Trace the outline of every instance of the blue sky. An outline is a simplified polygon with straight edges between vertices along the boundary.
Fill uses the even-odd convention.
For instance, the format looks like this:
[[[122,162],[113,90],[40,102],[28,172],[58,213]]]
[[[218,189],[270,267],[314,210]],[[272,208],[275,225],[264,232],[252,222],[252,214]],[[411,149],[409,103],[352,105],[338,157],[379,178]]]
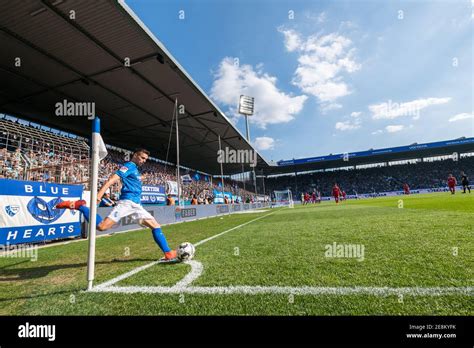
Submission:
[[[474,136],[473,99],[473,6],[471,1],[353,1],[215,0],[130,0],[126,2],[208,95],[245,135],[245,123],[236,111],[240,93],[256,97],[256,114],[251,119],[251,137],[259,151],[267,160],[289,159],[427,142]]]

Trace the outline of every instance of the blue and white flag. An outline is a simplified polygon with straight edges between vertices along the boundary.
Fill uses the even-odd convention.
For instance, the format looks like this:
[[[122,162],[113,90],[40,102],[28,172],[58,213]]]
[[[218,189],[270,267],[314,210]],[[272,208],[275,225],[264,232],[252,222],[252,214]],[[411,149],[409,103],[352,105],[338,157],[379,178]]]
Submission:
[[[190,175],[188,174],[181,176],[181,180],[183,184],[188,184],[192,183],[192,179]]]
[[[99,132],[98,137],[98,147],[99,159],[102,160],[107,156],[108,152],[105,144]]]

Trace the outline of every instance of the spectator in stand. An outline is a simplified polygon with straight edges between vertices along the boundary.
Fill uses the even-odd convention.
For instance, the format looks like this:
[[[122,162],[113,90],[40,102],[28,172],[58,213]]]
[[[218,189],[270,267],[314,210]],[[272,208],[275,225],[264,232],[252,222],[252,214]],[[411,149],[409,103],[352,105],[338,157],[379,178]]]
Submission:
[[[169,206],[173,206],[175,205],[175,201],[172,197],[171,194],[168,194],[166,201],[166,205]]]

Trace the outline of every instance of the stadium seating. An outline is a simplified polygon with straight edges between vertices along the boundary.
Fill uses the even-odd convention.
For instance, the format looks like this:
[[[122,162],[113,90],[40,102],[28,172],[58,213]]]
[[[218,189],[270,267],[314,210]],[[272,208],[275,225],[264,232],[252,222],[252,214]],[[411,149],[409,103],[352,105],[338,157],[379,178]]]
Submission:
[[[270,190],[279,190],[289,188],[294,192],[311,192],[314,190],[320,191],[323,196],[330,196],[332,187],[335,182],[348,194],[376,193],[402,190],[403,183],[408,183],[411,190],[436,188],[445,187],[448,174],[451,173],[459,180],[461,171],[465,171],[468,174],[474,175],[474,157],[462,157],[457,161],[447,160],[428,162],[420,162],[416,164],[410,164],[396,165],[364,169],[348,170],[342,170],[323,172],[317,172],[305,174],[298,174],[295,182],[295,176],[283,176],[267,178],[266,185]],[[296,191],[296,184],[298,188]]]
[[[84,184],[88,189],[89,179],[89,147],[86,139],[52,130],[46,130],[42,126],[8,116],[0,117],[0,178],[51,182],[73,184]],[[176,181],[176,167],[154,160],[149,160],[142,168],[142,182],[146,185],[165,185],[167,181]],[[213,201],[213,189],[222,190],[219,186],[220,180],[208,181],[199,179],[181,187],[185,200],[190,201],[195,194],[199,202]],[[108,156],[100,162],[99,173],[99,185],[103,184],[111,174],[117,170],[125,161],[126,150],[108,146]],[[242,189],[243,183],[225,179],[224,184],[224,191],[239,195],[244,199],[255,200],[254,192]],[[111,197],[118,199],[119,186],[115,185],[111,190]],[[188,174],[192,177],[195,173],[191,171],[182,171],[181,175]],[[253,191],[253,186],[247,183],[246,187]]]
[[[89,147],[86,139],[52,130],[46,130],[41,126],[10,117],[0,119],[0,178],[40,181],[74,184],[84,184],[87,188],[89,181]],[[270,177],[265,180],[266,192],[290,188],[298,196],[303,192],[321,191],[322,196],[329,196],[334,181],[348,194],[375,193],[401,190],[403,183],[408,183],[411,189],[437,188],[446,186],[447,175],[451,173],[459,179],[462,170],[469,174],[474,172],[474,157],[462,157],[457,161],[449,160],[352,170],[341,170],[298,174],[297,179],[293,176]],[[149,160],[142,168],[143,173],[142,180],[145,185],[165,185],[167,181],[176,181],[176,167],[156,160]],[[199,203],[213,200],[213,189],[222,190],[219,186],[220,180],[208,181],[200,179],[182,186],[183,197],[189,202],[195,194]],[[100,163],[99,174],[99,185],[104,183],[110,175],[120,167],[125,161],[126,150],[108,146],[108,156]],[[243,196],[243,200],[255,201],[253,184],[246,182],[247,190],[243,190],[243,183],[226,179],[224,183],[224,191]],[[111,190],[112,197],[116,198],[120,188],[117,184]],[[194,178],[194,171],[181,171],[182,175],[188,174]],[[262,187],[257,190],[262,193]]]

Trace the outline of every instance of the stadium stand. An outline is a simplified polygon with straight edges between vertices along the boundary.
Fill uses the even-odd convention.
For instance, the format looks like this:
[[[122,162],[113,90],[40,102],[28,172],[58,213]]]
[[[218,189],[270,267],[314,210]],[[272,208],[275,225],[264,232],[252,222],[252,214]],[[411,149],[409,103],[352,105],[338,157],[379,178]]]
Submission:
[[[349,194],[374,193],[393,191],[401,191],[403,183],[407,183],[412,190],[421,189],[435,189],[446,187],[447,176],[450,172],[459,180],[461,171],[465,171],[468,175],[474,173],[474,157],[461,157],[456,161],[449,159],[427,162],[419,162],[415,164],[404,164],[362,169],[337,170],[302,174],[298,174],[295,181],[295,176],[286,176],[270,177],[266,179],[266,187],[271,190],[279,190],[288,188],[297,193],[319,191],[324,196],[330,196],[332,186],[335,182]]]
[[[88,140],[83,138],[8,116],[3,115],[0,119],[0,178],[52,182],[68,184],[83,184],[86,188],[89,184],[89,149]],[[152,158],[142,168],[142,180],[145,185],[165,185],[167,181],[176,181],[176,167]],[[212,202],[214,198],[212,189],[221,190],[220,179],[211,180],[209,176],[203,175],[204,179],[193,180],[188,184],[182,184],[183,196],[186,201],[191,201],[192,197],[196,196],[198,203]],[[99,175],[99,185],[103,184],[111,174],[117,170],[125,161],[125,156],[129,151],[114,147],[108,146],[108,156],[100,162]],[[232,180],[224,179],[224,191],[239,195],[245,200],[255,201],[254,193],[243,189],[243,184]],[[111,197],[117,199],[117,195],[121,188],[117,185],[111,188]],[[180,172],[183,175],[188,174],[193,178],[196,172],[188,170]],[[246,187],[252,189],[252,185],[247,182]]]
[[[57,132],[42,130],[40,125],[20,120],[16,122],[3,117],[0,121],[0,178],[6,178],[24,180],[42,181],[62,183],[85,183],[88,179],[89,160],[88,158],[89,148],[84,139],[77,137],[73,138],[61,135]]]
[[[84,184],[87,189],[89,182],[89,150],[88,139],[62,132],[16,118],[3,115],[0,119],[0,178],[40,181],[73,184]],[[403,183],[408,183],[411,189],[436,188],[445,187],[447,175],[451,173],[459,179],[461,170],[469,174],[474,172],[474,157],[462,157],[457,161],[445,160],[362,169],[345,169],[315,172],[297,175],[296,180],[294,175],[267,177],[265,183],[267,193],[275,190],[290,189],[299,197],[301,193],[319,191],[322,196],[329,196],[334,181],[349,194],[374,193],[401,190]],[[190,202],[195,195],[198,203],[213,202],[213,189],[221,190],[220,179],[211,179],[203,174],[199,180],[194,179],[188,184],[183,184],[182,189],[184,199]],[[176,167],[156,159],[152,159],[143,166],[143,184],[148,185],[165,185],[167,181],[176,181]],[[99,186],[125,162],[125,156],[129,151],[108,145],[108,156],[100,163]],[[254,189],[249,181],[245,185],[248,190],[243,190],[243,182],[225,179],[224,184],[224,191],[242,196],[243,201],[255,201]],[[120,188],[117,184],[111,191],[111,197],[117,199]],[[181,175],[189,174],[193,178],[196,172],[186,169]],[[261,186],[258,192],[263,192]]]

